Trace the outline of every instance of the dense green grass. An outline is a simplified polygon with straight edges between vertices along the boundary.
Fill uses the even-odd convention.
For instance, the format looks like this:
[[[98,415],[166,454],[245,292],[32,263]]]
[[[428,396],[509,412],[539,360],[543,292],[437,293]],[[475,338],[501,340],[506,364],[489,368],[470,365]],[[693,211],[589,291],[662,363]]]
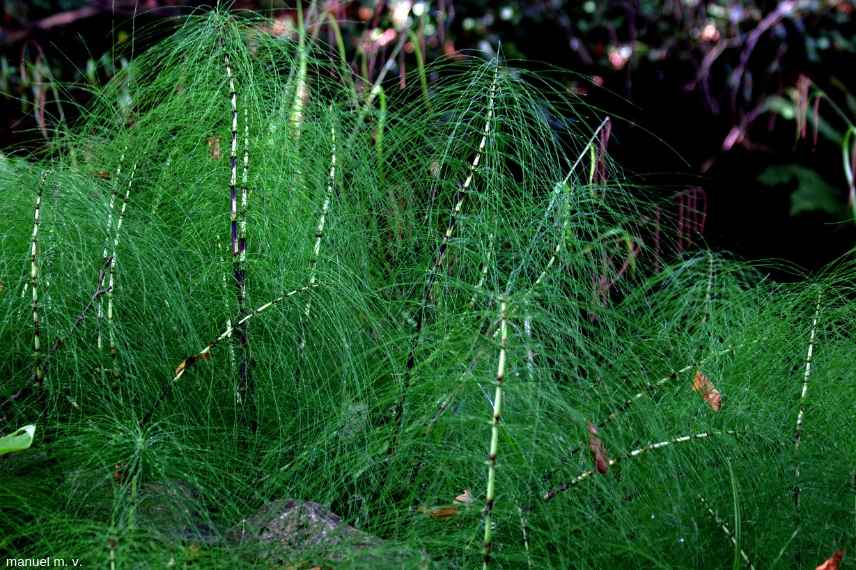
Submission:
[[[353,107],[350,88],[324,56],[259,32],[259,21],[214,12],[187,20],[176,35],[139,57],[101,93],[79,126],[61,135],[44,157],[0,161],[0,371],[5,434],[28,422],[39,425],[33,449],[0,458],[0,552],[14,557],[70,557],[109,567],[250,567],[261,564],[258,547],[228,541],[228,531],[270,500],[288,497],[318,501],[368,533],[427,554],[440,567],[469,568],[483,564],[486,535],[493,566],[507,568],[722,567],[749,559],[759,568],[817,565],[838,548],[852,548],[856,527],[856,439],[854,435],[854,264],[848,258],[821,274],[778,285],[764,278],[764,270],[707,250],[669,260],[656,257],[645,221],[657,194],[622,183],[619,171],[598,149],[603,118],[544,79],[489,61],[444,68],[427,104],[418,87]],[[156,496],[166,487],[184,498],[192,487],[193,507],[168,503],[201,534],[178,537]],[[586,423],[595,423],[612,464],[605,476],[594,472]],[[722,394],[722,410],[714,412],[692,387],[701,370]],[[448,518],[431,517],[433,507],[448,505],[467,488],[475,499]],[[33,279],[31,255],[36,195],[41,195]],[[33,352],[34,307],[39,320],[40,350]],[[324,554],[306,553],[291,560],[323,561]],[[237,241],[247,236],[244,261]],[[232,108],[230,74],[237,94]]]

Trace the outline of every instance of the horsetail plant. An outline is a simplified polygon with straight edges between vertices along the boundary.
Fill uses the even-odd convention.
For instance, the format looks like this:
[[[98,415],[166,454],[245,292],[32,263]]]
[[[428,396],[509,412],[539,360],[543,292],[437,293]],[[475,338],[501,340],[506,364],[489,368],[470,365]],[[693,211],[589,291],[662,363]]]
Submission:
[[[113,219],[123,165],[125,160],[125,153],[121,153],[111,186],[111,194],[108,207],[106,230],[107,236],[104,243],[102,259],[108,259],[111,239],[110,238],[113,232]],[[101,326],[101,321],[103,318],[103,302],[99,299],[97,310],[98,327],[97,336],[97,347],[100,353],[103,349],[103,340]],[[103,366],[101,369],[103,377]]]
[[[222,243],[218,235],[217,242],[217,247],[220,254],[220,263],[223,268],[222,274],[222,283],[224,295],[224,300],[225,310],[227,315],[231,312],[231,307],[229,300],[231,293],[229,289],[226,266],[227,267],[226,261],[222,254]],[[233,343],[229,343],[228,349],[230,368],[234,372],[237,368],[237,361],[235,353],[235,348]],[[227,330],[232,328],[231,318],[227,316],[225,324]],[[240,394],[236,386],[235,394],[236,402],[240,404]]]
[[[336,28],[309,11],[302,53],[298,38],[266,18],[217,8],[181,19],[175,33],[134,56],[106,87],[99,88],[80,120],[41,154],[0,156],[0,432],[37,421],[51,441],[37,450],[5,455],[0,462],[0,551],[24,558],[69,552],[83,565],[128,568],[194,565],[222,569],[307,564],[352,567],[721,567],[728,545],[695,496],[700,495],[721,513],[730,477],[747,488],[729,526],[757,567],[778,567],[798,550],[817,561],[852,545],[855,384],[846,381],[854,358],[856,263],[852,254],[814,277],[780,265],[755,264],[705,250],[674,252],[664,204],[674,196],[622,177],[606,150],[602,113],[574,95],[561,73],[508,69],[494,59],[437,63],[400,90],[397,62],[415,58],[405,43],[414,41],[403,25],[373,53],[364,48],[365,83],[358,98],[342,71],[345,40],[337,54],[311,42]],[[279,549],[250,523],[267,513],[277,516],[284,497],[300,497],[326,507],[369,537],[370,550],[341,542]],[[798,535],[792,517],[771,517],[782,501],[793,501],[795,393],[805,384],[806,339],[813,328],[810,400],[801,398]],[[98,381],[109,373],[107,302],[113,253],[115,345],[121,358],[121,398],[112,382]],[[252,325],[252,392],[240,401],[239,330]],[[728,395],[728,405],[714,415],[691,392],[697,371]],[[133,161],[139,164],[119,233],[117,224]],[[252,270],[242,308],[235,270]],[[29,335],[35,290],[39,356]],[[300,138],[293,123],[296,93],[312,94],[299,102]],[[385,103],[381,149],[376,136],[379,104]],[[807,312],[824,291],[815,326]],[[782,389],[782,379],[801,373],[793,391]],[[225,237],[227,175],[229,177],[229,241]],[[769,278],[770,266],[782,269],[790,279]],[[817,342],[823,337],[823,366],[817,366]],[[335,271],[322,271],[324,259],[336,259]],[[34,393],[37,367],[45,389]]]
[[[755,570],[755,567],[745,550],[739,546],[737,539],[731,530],[720,517],[718,513],[702,495],[696,496],[726,536],[738,550],[741,557],[750,570]]]
[[[800,525],[801,489],[801,470],[799,453],[801,444],[806,400],[810,376],[811,376],[818,321],[821,309],[822,290],[818,290],[816,304],[811,326],[807,351],[806,355],[795,430],[794,439],[795,464],[794,473],[795,480],[793,496],[797,529]]]
[[[395,454],[403,420],[403,415],[408,391],[410,386],[412,371],[415,366],[416,352],[419,344],[428,306],[434,285],[444,261],[449,242],[455,231],[470,186],[481,161],[482,154],[487,145],[494,117],[494,110],[499,74],[498,61],[494,61],[494,76],[489,91],[487,109],[482,135],[475,155],[468,168],[466,177],[457,190],[452,200],[453,206],[447,226],[425,279],[420,303],[415,315],[414,337],[405,364],[405,375],[400,397],[392,413],[395,423],[393,441],[389,448],[389,455]]]
[[[248,179],[249,163],[249,118],[245,113],[244,120],[244,145],[241,190],[241,204],[239,214],[238,258],[241,267],[245,269],[246,263],[247,237],[246,233],[249,193]],[[239,302],[239,306],[243,306],[246,302],[246,289],[245,284],[242,280],[242,285],[239,291],[240,298]]]
[[[140,421],[141,426],[146,425],[153,414],[157,409],[168,391],[186,372],[192,365],[201,360],[208,360],[213,349],[224,340],[231,337],[242,325],[276,305],[295,295],[306,292],[318,285],[306,285],[306,286],[292,290],[270,301],[261,305],[243,316],[232,325],[227,325],[226,329],[204,347],[201,351],[182,360],[175,369],[174,374],[171,381],[163,384],[160,392],[153,405]]]
[[[485,282],[489,270],[494,243],[494,234],[490,233],[488,237],[487,251],[479,274],[479,279],[475,287],[474,292],[470,300],[469,305],[471,309],[475,306],[478,296],[481,292]]]
[[[600,132],[610,124],[610,120],[607,116],[595,130],[584,149],[579,155],[574,163],[569,170],[564,180],[554,186],[553,196],[545,214],[548,215],[563,192],[570,192],[568,182],[585,155],[586,148],[594,148],[594,144]],[[564,244],[570,221],[570,215],[566,212],[563,218],[561,233],[557,242],[546,265],[536,279],[532,287],[533,292],[542,283],[560,254]]]
[[[328,173],[326,190],[320,212],[314,235],[315,239],[309,265],[309,285],[315,285],[317,278],[317,266],[319,259],[327,215],[333,198],[336,178],[336,135],[335,124],[331,124],[330,134],[331,146],[330,168]],[[304,317],[309,318],[311,309],[311,299],[308,299],[304,307]],[[302,353],[305,348],[305,335],[303,330],[301,330],[301,337],[299,348]]]
[[[622,457],[608,459],[607,463],[608,467],[612,467],[622,459],[632,458],[651,451],[678,444],[696,440],[706,439],[712,436],[725,434],[736,436],[736,432],[732,430],[726,430],[721,432],[704,432],[676,437],[671,439],[658,442],[634,449],[627,453]],[[559,494],[568,490],[589,478],[596,473],[598,473],[598,469],[590,469],[584,471],[572,479],[551,490],[544,494],[543,499],[547,501],[551,500]]]
[[[495,384],[495,390],[491,420],[491,434],[489,452],[487,460],[488,470],[487,488],[483,516],[484,533],[483,544],[483,568],[486,569],[491,565],[493,544],[493,524],[492,517],[496,496],[496,468],[499,440],[499,426],[501,419],[503,392],[503,385],[506,373],[507,343],[508,339],[507,324],[507,300],[503,297],[500,301],[500,342]]]
[[[696,364],[687,365],[668,374],[653,382],[646,382],[644,386],[644,390],[637,392],[617,405],[611,412],[596,424],[602,429],[609,425],[620,417],[631,408],[634,402],[641,400],[646,395],[651,396],[655,391],[672,382],[685,373],[698,369],[705,364],[716,358],[733,353],[737,347],[730,347],[711,354]],[[566,452],[566,457],[572,457],[583,447],[579,445]],[[557,470],[555,467],[546,477],[547,478]],[[560,462],[565,463],[567,459]]]
[[[39,232],[41,221],[41,212],[43,192],[49,173],[46,171],[41,174],[37,187],[35,202],[33,209],[33,224],[31,237],[30,260],[30,285],[32,297],[31,306],[33,325],[33,349],[32,353],[33,371],[33,383],[37,389],[41,388],[44,380],[44,374],[42,363],[41,345],[42,341],[41,320],[39,312],[39,306],[38,287],[39,279],[38,248]]]
[[[317,278],[317,265],[319,260],[326,220],[334,193],[336,177],[336,133],[335,124],[331,124],[330,133],[331,149],[329,173],[328,173],[326,190],[315,230],[315,239],[309,266],[309,286],[315,285]],[[310,314],[311,306],[311,300],[307,300],[304,309],[304,315],[308,318]]]
[[[229,158],[230,173],[229,184],[230,211],[230,234],[233,265],[233,278],[237,296],[239,317],[245,314],[246,289],[245,251],[246,247],[246,208],[247,194],[246,183],[241,189],[241,209],[244,213],[239,218],[237,184],[238,158],[238,120],[239,116],[237,98],[238,97],[233,70],[227,53],[223,55],[228,85],[231,114],[230,149]],[[242,323],[235,329],[239,350],[239,360],[238,364],[239,374],[237,393],[239,403],[246,404],[252,394],[248,331]],[[248,167],[248,149],[245,148],[244,161],[244,177]],[[248,139],[248,123],[245,122],[245,139]]]
[[[296,8],[297,12],[297,19],[298,41],[297,49],[298,53],[297,72],[295,82],[294,96],[289,118],[290,125],[293,130],[293,139],[296,143],[301,135],[303,121],[305,101],[308,95],[306,83],[308,52],[307,54],[307,37],[303,11],[302,7],[302,3],[298,3]],[[315,7],[316,0],[313,0],[310,9],[310,13]]]
[[[120,376],[118,352],[116,341],[114,318],[114,307],[113,292],[115,288],[115,283],[118,248],[122,226],[126,211],[137,168],[136,161],[131,170],[126,189],[122,199],[122,203],[116,223],[115,231],[112,242],[112,253],[109,259],[109,270],[108,285],[106,290],[107,304],[107,319],[109,350],[112,363],[112,374],[115,380]]]
[[[298,294],[303,293],[317,286],[317,284],[304,286],[290,291],[271,300],[250,311],[235,322],[234,326],[229,326],[219,335],[213,340],[207,344],[205,348],[198,353],[185,359],[176,367],[173,382],[179,380],[189,367],[199,360],[207,360],[212,349],[225,339],[230,337],[241,326],[274,306],[291,297]]]

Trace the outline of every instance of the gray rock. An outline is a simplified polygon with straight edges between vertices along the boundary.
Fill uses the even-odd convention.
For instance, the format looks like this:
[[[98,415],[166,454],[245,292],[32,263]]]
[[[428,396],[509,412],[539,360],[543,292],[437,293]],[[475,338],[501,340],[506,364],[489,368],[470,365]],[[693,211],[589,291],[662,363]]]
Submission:
[[[264,558],[275,558],[282,561],[310,561],[314,563],[333,562],[347,562],[349,567],[386,568],[429,568],[429,560],[424,554],[380,539],[347,524],[337,515],[318,503],[293,499],[271,501],[250,518],[246,519],[227,533],[227,539],[243,543],[254,543],[261,547]]]

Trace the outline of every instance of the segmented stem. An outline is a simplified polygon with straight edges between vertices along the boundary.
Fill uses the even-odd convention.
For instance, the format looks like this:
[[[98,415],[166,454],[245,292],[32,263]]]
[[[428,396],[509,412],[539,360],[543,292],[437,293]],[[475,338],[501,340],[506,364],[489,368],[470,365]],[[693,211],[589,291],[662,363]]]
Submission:
[[[535,290],[544,280],[561,252],[564,245],[565,236],[569,225],[569,220],[570,216],[565,216],[562,226],[561,233],[558,240],[546,265],[536,279],[533,285],[533,290]],[[560,188],[565,186],[563,184]]]
[[[528,522],[525,516],[522,508],[518,506],[518,514],[520,519],[522,538],[523,538],[524,550],[526,554],[527,558],[527,566],[532,569],[532,561],[530,556],[530,552],[527,529]]]
[[[31,263],[30,274],[30,285],[32,296],[31,306],[33,321],[33,381],[38,388],[42,386],[44,379],[44,371],[42,367],[41,340],[41,321],[39,311],[38,282],[39,273],[38,258],[38,238],[41,221],[41,206],[44,187],[48,174],[45,170],[41,175],[37,188],[33,216],[34,220],[31,241],[30,259]]]
[[[447,227],[434,258],[431,268],[426,276],[419,308],[415,316],[415,335],[406,362],[404,383],[399,400],[394,409],[393,414],[396,424],[395,435],[388,451],[390,455],[396,453],[397,441],[401,428],[406,397],[411,379],[411,374],[415,364],[415,354],[419,341],[424,323],[425,313],[431,294],[432,289],[444,260],[448,244],[456,228],[465,200],[468,191],[480,162],[490,134],[494,111],[498,72],[497,67],[490,89],[488,100],[488,111],[486,117],[481,139],[476,154],[469,166],[467,177],[457,190],[453,198],[453,207]]]
[[[697,363],[684,366],[680,369],[674,371],[654,382],[646,383],[644,390],[640,391],[624,401],[619,405],[605,418],[595,423],[602,429],[608,425],[631,407],[633,403],[637,401],[649,393],[676,379],[681,375],[692,370],[696,370],[707,362],[713,359],[735,351],[739,347],[730,347],[711,354]],[[566,453],[569,457],[575,454],[581,449],[581,446],[577,446]],[[757,339],[746,344],[754,344],[762,341],[764,339]],[[565,459],[560,462],[564,463]]]
[[[118,194],[118,189],[123,166],[125,158],[125,153],[121,153],[112,186],[107,219],[107,237],[105,240],[102,255],[102,259],[107,260],[109,253],[109,247],[113,230],[113,216],[115,208],[115,204]],[[99,299],[96,312],[98,324],[97,335],[97,348],[100,353],[103,349],[103,339],[100,325],[103,317],[103,301]]]
[[[302,127],[304,104],[307,93],[306,86],[307,62],[306,31],[302,8],[302,2],[297,2],[298,34],[298,65],[294,98],[289,119],[294,135],[294,140],[297,141],[300,137]]]
[[[231,137],[229,161],[230,167],[230,179],[229,186],[230,200],[231,250],[233,256],[238,256],[238,218],[237,195],[237,155],[238,133],[238,118],[237,95],[234,78],[228,55],[227,53],[224,57],[225,68],[228,82],[230,103],[231,107]]]
[[[533,337],[532,332],[532,318],[528,314],[524,320],[524,334],[526,338],[527,368],[527,380],[531,381],[534,377],[535,365],[535,354],[532,348]]]
[[[110,262],[110,258],[104,259],[104,264],[102,268],[99,272],[96,288],[91,296],[89,301],[80,312],[73,323],[69,331],[63,336],[58,337],[53,344],[49,351],[42,355],[40,362],[41,378],[46,378],[50,364],[50,358],[62,348],[66,345],[67,340],[75,333],[90,311],[107,291],[103,286],[106,278]],[[0,403],[0,410],[2,410],[11,403],[20,399],[31,392],[33,388],[40,385],[33,381],[23,387]]]
[[[171,385],[178,381],[192,365],[201,360],[208,360],[212,351],[217,345],[237,331],[240,327],[274,306],[293,296],[307,291],[318,286],[317,283],[292,290],[263,304],[249,312],[232,325],[228,325],[224,331],[209,343],[198,353],[182,360],[176,368],[172,380],[164,384],[160,393],[151,409],[140,421],[140,425],[146,424],[161,403]]]
[[[438,275],[445,258],[446,251],[459,221],[468,190],[474,178],[475,172],[478,167],[490,133],[494,111],[496,86],[498,73],[496,71],[490,90],[488,104],[488,112],[486,117],[482,136],[476,153],[469,167],[467,177],[457,191],[453,199],[454,204],[447,227],[437,251],[433,263],[426,280],[425,290],[423,294],[423,310],[431,293],[431,289]]]
[[[318,286],[317,283],[292,290],[268,302],[263,304],[239,318],[233,325],[229,326],[217,337],[213,340],[201,351],[195,355],[187,358],[179,364],[175,371],[174,382],[181,378],[188,368],[198,360],[204,360],[208,358],[212,349],[225,339],[228,338],[242,326],[254,318],[272,307],[293,296]]]
[[[246,262],[247,236],[246,232],[249,191],[248,184],[249,152],[249,127],[247,114],[245,114],[244,121],[245,125],[244,132],[244,146],[241,191],[241,202],[239,214],[239,235],[238,242],[239,260],[242,270]],[[243,281],[239,293],[240,297],[239,302],[242,306],[246,300],[246,292]]]
[[[493,251],[494,235],[492,232],[488,237],[488,243],[486,256],[481,269],[479,281],[477,283],[469,304],[470,309],[474,307],[478,296],[482,289],[489,269],[489,266]]]
[[[222,284],[224,292],[224,304],[227,315],[231,312],[231,309],[229,301],[229,291],[227,278],[227,274],[225,269],[226,263],[222,253],[222,244],[218,235],[217,242],[218,251],[220,254],[220,261],[223,268],[222,277]],[[229,358],[231,367],[230,370],[232,371],[236,370],[237,364],[234,346],[231,342],[229,345]],[[232,326],[231,318],[227,316],[226,321],[226,328],[230,329]],[[240,395],[236,392],[236,400],[240,398]]]
[[[681,436],[672,439],[651,444],[633,450],[621,457],[613,458],[608,460],[608,466],[611,467],[617,463],[622,459],[626,459],[640,455],[647,452],[677,444],[695,440],[704,439],[716,435],[738,435],[735,431],[729,430],[719,432],[705,432]],[[590,469],[581,473],[573,479],[546,493],[542,498],[546,501],[551,500],[557,495],[573,487],[589,478],[599,471],[595,469]]]
[[[809,381],[812,370],[812,366],[818,321],[821,307],[821,300],[822,294],[818,290],[815,312],[813,318],[809,338],[809,342],[805,362],[804,372],[795,431],[795,452],[796,456],[795,467],[795,483],[793,495],[798,525],[800,518],[800,502],[801,488],[800,484],[801,474],[801,467],[799,457],[804,417],[805,413],[805,405]]]
[[[504,298],[500,300],[500,345],[496,377],[496,383],[491,424],[491,434],[489,454],[487,459],[488,473],[486,500],[484,512],[483,568],[488,568],[491,562],[492,542],[492,513],[495,501],[496,468],[499,434],[499,424],[501,420],[501,411],[503,392],[503,385],[506,371],[507,329],[507,302]]]
[[[586,146],[574,162],[564,180],[554,186],[553,196],[547,210],[547,215],[551,211],[559,197],[561,190],[567,188],[567,184],[571,176],[584,157],[587,149],[592,148],[594,143],[602,129],[609,125],[610,121],[609,117],[605,117],[590,138]],[[561,234],[545,267],[536,279],[531,290],[534,291],[543,281],[564,247],[565,238],[570,221],[570,215],[565,215],[562,224]]]
[[[328,214],[335,188],[337,155],[336,144],[336,134],[335,125],[331,125],[331,158],[326,191],[316,228],[315,235],[315,241],[309,268],[309,284],[312,285],[316,282],[317,276],[317,265],[319,260],[321,247],[327,215]],[[304,315],[309,318],[311,307],[311,299],[307,301],[304,310]]]
[[[137,162],[132,167],[125,193],[123,194],[122,204],[119,215],[117,219],[115,233],[113,237],[112,248],[112,254],[110,257],[108,276],[108,286],[106,292],[107,304],[108,341],[113,367],[113,372],[114,378],[118,378],[119,374],[118,353],[116,343],[114,317],[114,305],[113,294],[115,286],[115,280],[117,260],[117,252],[120,239],[120,234],[129,199],[130,193],[133,183],[137,167]]]
[[[109,537],[107,541],[108,547],[108,558],[109,566],[110,570],[116,570],[116,553],[117,539],[113,537]]]
[[[248,197],[247,181],[249,160],[248,149],[248,122],[245,118],[245,138],[243,184],[241,191],[241,211],[239,217],[237,192],[238,148],[238,107],[235,80],[228,54],[224,54],[224,63],[228,82],[231,111],[231,138],[229,159],[230,171],[229,191],[230,199],[230,234],[233,265],[233,278],[237,296],[239,316],[243,316],[246,311],[246,273],[245,269],[246,251],[246,212]],[[239,348],[239,380],[236,396],[239,403],[245,403],[251,390],[251,377],[247,327],[239,320],[235,330]]]
[[[702,503],[708,512],[714,519],[726,535],[736,547],[738,546],[737,539],[719,515],[701,495],[698,495],[698,498]],[[754,566],[747,554],[742,548],[739,548],[739,552],[741,557],[750,569],[751,570],[755,570]]]

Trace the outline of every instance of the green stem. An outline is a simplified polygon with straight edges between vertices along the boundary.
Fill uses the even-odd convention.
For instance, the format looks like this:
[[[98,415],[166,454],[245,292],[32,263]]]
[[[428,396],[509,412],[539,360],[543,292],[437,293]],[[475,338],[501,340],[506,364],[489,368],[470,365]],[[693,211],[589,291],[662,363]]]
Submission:
[[[503,393],[503,385],[506,371],[507,331],[507,301],[503,298],[500,302],[500,347],[497,367],[495,392],[491,422],[491,435],[489,453],[487,461],[488,467],[488,477],[484,515],[483,566],[485,570],[491,565],[491,554],[493,545],[492,538],[492,513],[495,505],[496,475],[496,465],[497,457]]]

